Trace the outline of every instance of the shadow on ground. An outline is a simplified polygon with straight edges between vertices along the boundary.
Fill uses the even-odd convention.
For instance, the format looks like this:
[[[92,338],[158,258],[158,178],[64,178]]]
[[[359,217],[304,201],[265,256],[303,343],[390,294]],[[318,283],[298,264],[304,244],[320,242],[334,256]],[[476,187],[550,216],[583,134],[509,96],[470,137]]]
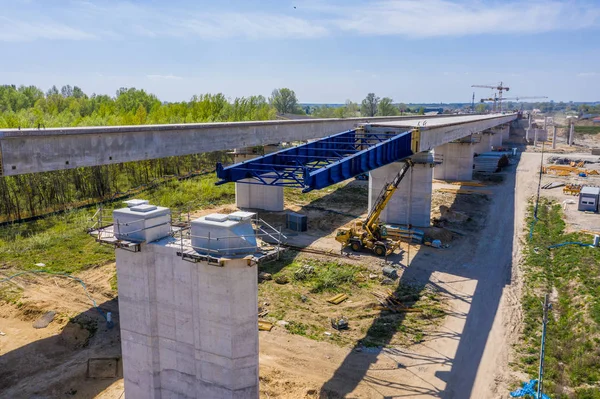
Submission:
[[[333,375],[322,387],[320,398],[349,398],[361,381],[367,382],[374,390],[394,388],[405,394],[393,398],[425,396],[447,399],[469,398],[472,393],[485,348],[500,302],[504,286],[510,283],[511,276],[514,226],[514,196],[516,163],[507,170],[505,182],[489,189],[493,191],[491,205],[483,228],[477,236],[463,240],[453,252],[455,256],[446,260],[442,267],[431,266],[429,251],[420,251],[408,267],[404,268],[398,287],[409,285],[424,287],[428,283],[442,292],[470,305],[467,314],[452,314],[466,319],[463,332],[441,331],[427,335],[425,341],[444,337],[459,340],[457,351],[453,358],[441,355],[437,357],[403,354],[403,356],[413,356],[421,365],[449,365],[450,371],[437,372],[436,377],[445,382],[445,389],[439,390],[429,380],[415,386],[381,380],[368,373],[370,368],[377,360],[377,356],[355,351],[350,352]],[[477,284],[473,295],[461,295],[451,294],[432,279],[432,272],[444,272],[455,276],[459,279],[475,280]],[[382,314],[373,323],[365,335],[364,341],[376,336],[382,347],[389,345],[396,331],[401,328],[404,318],[396,318],[396,328],[383,330],[379,327],[389,316]],[[412,370],[414,365],[406,370],[419,378]],[[474,243],[464,242],[471,239],[478,240]],[[381,394],[385,398],[392,397]]]
[[[6,353],[0,355],[0,398],[15,398],[19,397],[38,398],[88,398],[95,397],[122,376],[118,311],[118,302],[116,298],[99,305],[104,312],[112,312],[114,324],[113,328],[108,328],[106,321],[94,307],[71,318],[65,325],[60,333],[28,344]]]

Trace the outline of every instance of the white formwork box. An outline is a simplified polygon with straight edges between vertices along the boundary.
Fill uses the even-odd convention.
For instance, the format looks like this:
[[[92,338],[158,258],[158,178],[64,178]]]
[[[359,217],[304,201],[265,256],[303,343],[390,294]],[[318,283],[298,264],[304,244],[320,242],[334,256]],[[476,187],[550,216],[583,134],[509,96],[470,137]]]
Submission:
[[[170,235],[170,209],[168,208],[143,203],[141,204],[119,209],[113,210],[114,230],[114,234],[117,239],[130,241],[149,242],[155,241]]]
[[[191,222],[191,236],[192,246],[198,253],[207,253],[215,255],[225,255],[230,256],[251,254],[257,252],[257,244],[255,232],[252,225],[252,219],[255,214],[250,212],[243,212],[239,211],[228,215],[215,213],[201,217]]]

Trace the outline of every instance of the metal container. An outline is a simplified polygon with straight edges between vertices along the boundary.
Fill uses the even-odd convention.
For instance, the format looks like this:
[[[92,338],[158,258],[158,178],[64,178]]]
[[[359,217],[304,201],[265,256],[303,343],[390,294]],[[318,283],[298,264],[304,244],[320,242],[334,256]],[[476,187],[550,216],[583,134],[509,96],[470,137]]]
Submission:
[[[596,247],[600,247],[600,235],[596,235],[594,236],[593,245]]]
[[[286,227],[291,230],[301,232],[307,231],[307,217],[308,216],[292,212],[288,212],[286,220]]]

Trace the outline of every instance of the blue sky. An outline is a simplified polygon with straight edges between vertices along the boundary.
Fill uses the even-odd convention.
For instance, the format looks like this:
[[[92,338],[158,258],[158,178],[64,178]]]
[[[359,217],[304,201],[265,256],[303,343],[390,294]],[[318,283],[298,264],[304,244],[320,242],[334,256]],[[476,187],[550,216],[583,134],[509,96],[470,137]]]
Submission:
[[[0,83],[36,85],[46,90],[52,85],[76,84],[88,93],[113,94],[120,87],[143,88],[168,101],[188,100],[194,94],[221,92],[231,98],[256,94],[268,95],[275,87],[292,87],[301,102],[329,103],[361,100],[369,92],[391,97],[397,102],[470,102],[473,84],[493,84],[503,81],[515,96],[544,95],[556,101],[600,101],[600,0],[501,1],[491,0],[374,0],[368,1],[270,0],[218,1],[184,0],[159,1],[67,0],[0,0]],[[490,96],[491,90],[476,88],[476,98]]]

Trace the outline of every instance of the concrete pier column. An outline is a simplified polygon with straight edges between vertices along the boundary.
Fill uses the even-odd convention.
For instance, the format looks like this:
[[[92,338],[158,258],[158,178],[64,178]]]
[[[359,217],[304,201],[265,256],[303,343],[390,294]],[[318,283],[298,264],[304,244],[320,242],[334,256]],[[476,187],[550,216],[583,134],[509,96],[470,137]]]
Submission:
[[[510,139],[510,124],[507,124],[502,127],[502,134],[501,132],[502,138],[502,143],[508,142]]]
[[[556,149],[557,132],[557,128],[554,124],[553,129],[553,136],[552,145],[552,149]]]
[[[502,145],[502,131],[500,130],[494,130],[492,134],[490,136],[490,143],[492,148],[501,147]]]
[[[129,399],[198,398],[259,399],[258,383],[257,272],[257,265],[249,265],[246,259],[229,257],[217,264],[199,260],[195,262],[182,259],[178,254],[181,243],[173,237],[167,237],[151,243],[142,243],[138,252],[117,248],[116,255],[119,296],[120,323],[125,395]]]
[[[442,159],[442,164],[435,167],[434,172],[434,178],[444,180],[472,180],[473,167],[474,145],[470,143],[459,143],[453,142],[434,148],[434,153],[437,159],[439,155]]]
[[[284,211],[283,187],[271,186],[256,184],[235,183],[235,190],[236,206],[241,209],[257,209],[269,211]],[[238,149],[234,150],[235,162],[241,162],[262,156],[262,153],[254,153],[251,146],[246,148]],[[279,146],[264,146],[265,154],[278,151]],[[254,181],[249,178],[248,181]]]
[[[573,142],[574,132],[574,123],[571,122],[568,135],[568,145],[571,146],[572,146]]]
[[[412,157],[415,163],[403,178],[396,192],[380,216],[381,222],[392,224],[411,224],[417,227],[429,227],[430,223],[433,170],[433,155],[425,151]],[[385,184],[390,182],[400,171],[404,164],[403,162],[396,162],[371,171],[369,175],[369,210],[373,206]]]
[[[484,132],[478,133],[473,136],[474,140],[473,147],[473,152],[478,154],[487,152],[491,151],[492,147],[492,134],[488,131]],[[436,150],[437,152],[437,147]]]

